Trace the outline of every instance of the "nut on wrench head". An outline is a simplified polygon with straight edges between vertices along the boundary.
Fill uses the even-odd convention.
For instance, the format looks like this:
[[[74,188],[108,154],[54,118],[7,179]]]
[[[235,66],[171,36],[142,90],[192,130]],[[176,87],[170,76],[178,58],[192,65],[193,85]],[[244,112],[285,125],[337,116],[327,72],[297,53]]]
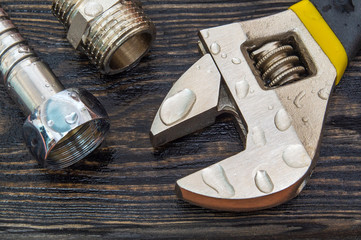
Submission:
[[[58,81],[48,66],[43,63],[27,45],[25,41],[10,20],[4,10],[0,7],[0,70],[4,78],[5,85],[9,93],[15,101],[19,103],[24,113],[29,115],[24,124],[24,139],[31,152],[42,166],[52,169],[59,169],[72,165],[85,157],[101,144],[109,127],[109,119],[105,110],[96,98],[84,89],[64,89],[63,85]]]
[[[197,205],[214,209],[236,211],[248,211],[262,209],[278,205],[298,195],[309,179],[318,157],[321,135],[329,97],[334,86],[337,73],[333,65],[304,25],[293,11],[289,10],[264,18],[221,26],[200,31],[200,48],[204,56],[197,62],[174,84],[157,113],[151,128],[151,141],[154,146],[161,145],[214,123],[216,116],[226,112],[234,116],[238,124],[240,136],[244,140],[245,150],[235,155],[177,181],[176,190],[178,197]]]

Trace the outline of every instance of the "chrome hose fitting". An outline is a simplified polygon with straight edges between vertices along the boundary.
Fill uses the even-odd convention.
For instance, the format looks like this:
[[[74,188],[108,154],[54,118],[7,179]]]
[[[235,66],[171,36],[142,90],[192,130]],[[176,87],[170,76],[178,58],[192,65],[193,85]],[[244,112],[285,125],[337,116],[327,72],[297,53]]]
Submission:
[[[4,83],[13,99],[20,104],[25,114],[30,114],[24,124],[24,139],[31,152],[42,166],[51,169],[59,169],[72,165],[85,157],[101,144],[109,127],[109,120],[105,110],[95,97],[85,90],[81,89],[64,89],[63,85],[58,81],[47,65],[42,62],[28,46],[4,10],[0,6],[0,70],[4,78]]]
[[[68,31],[67,38],[74,48],[84,52],[90,59],[100,70],[103,74],[116,74],[135,66],[148,51],[155,37],[155,28],[152,22],[145,14],[139,1],[125,0],[53,0],[53,4],[52,9],[54,14],[65,27]]]

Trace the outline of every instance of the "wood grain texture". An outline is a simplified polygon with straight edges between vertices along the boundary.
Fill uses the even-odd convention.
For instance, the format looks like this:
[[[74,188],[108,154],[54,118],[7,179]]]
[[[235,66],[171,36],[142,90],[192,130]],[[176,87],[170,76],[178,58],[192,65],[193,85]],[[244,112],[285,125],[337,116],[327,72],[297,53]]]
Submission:
[[[238,135],[229,117],[220,117],[216,124],[158,149],[151,148],[148,134],[154,116],[165,95],[179,76],[200,57],[197,50],[197,31],[205,28],[264,16],[284,10],[296,1],[247,0],[143,0],[144,8],[157,26],[157,39],[149,55],[133,71],[110,77],[101,75],[85,56],[74,50],[67,41],[64,29],[50,11],[52,1],[20,0],[2,0],[1,4],[23,35],[44,61],[48,63],[66,87],[82,87],[92,92],[104,105],[111,118],[112,126],[104,144],[92,155],[79,165],[63,171],[48,171],[40,168],[24,146],[22,135],[22,125],[25,117],[7,93],[4,87],[0,84],[0,239],[7,239],[132,239],[171,239],[182,238],[205,239],[320,239],[361,239],[361,186],[360,182],[361,162],[361,59],[360,54],[349,66],[340,85],[336,89],[331,100],[319,160],[313,176],[301,194],[290,202],[271,209],[250,213],[232,213],[212,211],[193,206],[176,198],[173,191],[176,180],[204,167],[237,153],[241,148]]]

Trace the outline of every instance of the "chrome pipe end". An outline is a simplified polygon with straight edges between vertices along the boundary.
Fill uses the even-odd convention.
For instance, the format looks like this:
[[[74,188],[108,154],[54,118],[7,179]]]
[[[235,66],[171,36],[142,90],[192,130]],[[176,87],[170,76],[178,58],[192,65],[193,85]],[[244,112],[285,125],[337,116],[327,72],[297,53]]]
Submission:
[[[102,142],[110,126],[108,116],[104,108],[94,96],[84,89],[66,89],[54,95],[45,101],[28,117],[23,126],[24,139],[30,151],[42,166],[49,169],[59,169],[67,167],[81,160],[95,150]]]
[[[24,125],[24,139],[31,152],[42,166],[51,169],[59,169],[67,167],[77,162],[87,156],[101,144],[109,127],[109,119],[105,110],[95,97],[85,90],[81,89],[72,89],[64,90],[63,86],[57,79],[47,65],[42,62],[28,46],[4,10],[0,6],[0,72],[4,79],[5,86],[12,97],[18,103],[26,115],[30,114]]]

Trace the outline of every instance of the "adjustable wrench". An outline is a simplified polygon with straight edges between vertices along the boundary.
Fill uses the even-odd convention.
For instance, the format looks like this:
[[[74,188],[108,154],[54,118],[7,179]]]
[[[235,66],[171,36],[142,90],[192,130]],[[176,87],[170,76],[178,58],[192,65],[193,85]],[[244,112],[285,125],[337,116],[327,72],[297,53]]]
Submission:
[[[291,199],[299,194],[307,182],[315,166],[318,156],[324,121],[330,95],[335,85],[340,81],[348,62],[359,51],[361,40],[361,1],[339,1],[303,0],[283,12],[268,17],[201,30],[199,47],[203,55],[172,87],[156,114],[150,133],[153,146],[159,146],[212,124],[217,116],[226,112],[231,113],[236,119],[240,135],[245,143],[245,150],[233,156],[183,178],[177,181],[176,190],[178,197],[196,205],[213,209],[235,211],[249,211],[273,207]],[[343,27],[346,22],[348,27]]]

